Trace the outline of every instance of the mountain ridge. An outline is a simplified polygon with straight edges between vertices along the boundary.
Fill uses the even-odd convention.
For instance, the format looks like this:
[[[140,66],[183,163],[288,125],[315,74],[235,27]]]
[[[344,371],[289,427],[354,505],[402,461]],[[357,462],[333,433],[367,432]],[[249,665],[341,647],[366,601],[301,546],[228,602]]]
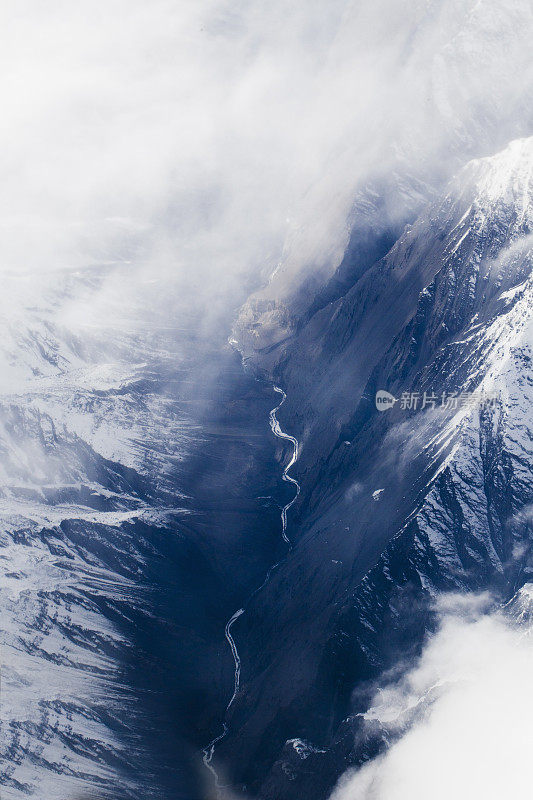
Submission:
[[[376,676],[398,659],[414,653],[431,624],[430,600],[436,591],[495,591],[503,597],[531,574],[529,524],[522,515],[533,499],[529,480],[532,464],[528,418],[533,399],[530,373],[533,245],[531,205],[533,138],[511,143],[501,154],[467,164],[442,197],[403,234],[389,253],[332,308],[320,311],[328,319],[296,336],[273,372],[288,396],[282,425],[302,440],[295,473],[302,487],[292,522],[298,538],[293,552],[239,626],[244,686],[232,709],[231,733],[221,753],[231,764],[231,751],[241,754],[233,781],[266,797],[323,797],[339,770],[368,754],[348,744],[358,735],[346,716],[354,686]],[[373,404],[375,391],[385,388],[398,398],[405,393],[454,396],[483,391],[494,400],[486,407],[475,404],[443,408],[393,409],[381,414]],[[378,350],[367,347],[360,329],[383,330],[379,307],[395,315],[399,286],[408,295],[407,313],[396,321]],[[300,738],[326,753],[297,758],[287,741]],[[269,659],[261,655],[261,641],[269,641]],[[361,375],[361,357],[368,363]],[[299,598],[309,598],[304,609]]]

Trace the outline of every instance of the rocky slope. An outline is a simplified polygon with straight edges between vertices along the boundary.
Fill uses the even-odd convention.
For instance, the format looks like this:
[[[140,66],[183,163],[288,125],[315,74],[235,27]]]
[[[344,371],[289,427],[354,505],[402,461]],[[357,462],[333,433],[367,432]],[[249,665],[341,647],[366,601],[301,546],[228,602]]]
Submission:
[[[377,743],[363,739],[356,714],[368,700],[365,687],[384,671],[412,655],[433,623],[431,600],[437,591],[489,589],[505,599],[531,577],[532,434],[530,421],[532,394],[533,139],[517,140],[495,156],[470,162],[437,200],[401,236],[388,253],[360,276],[343,296],[319,309],[286,346],[273,371],[288,397],[282,425],[300,439],[301,455],[294,472],[303,486],[291,525],[297,546],[236,628],[243,663],[242,690],[232,709],[231,732],[219,755],[232,765],[232,782],[266,798],[324,797],[340,772],[370,756]],[[377,410],[374,400],[377,390],[388,390],[398,401],[384,413]]]

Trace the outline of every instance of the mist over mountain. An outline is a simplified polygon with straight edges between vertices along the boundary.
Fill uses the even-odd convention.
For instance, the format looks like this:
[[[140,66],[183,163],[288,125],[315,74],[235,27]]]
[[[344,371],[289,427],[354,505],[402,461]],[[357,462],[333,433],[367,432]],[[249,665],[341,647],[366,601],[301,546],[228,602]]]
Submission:
[[[27,0],[0,11],[4,29],[1,223],[0,460],[2,673],[0,749],[3,797],[51,799],[336,800],[519,796],[526,795],[531,777],[525,742],[531,701],[532,468],[533,63],[533,10],[529,0],[402,0],[227,3],[223,0],[48,3]]]

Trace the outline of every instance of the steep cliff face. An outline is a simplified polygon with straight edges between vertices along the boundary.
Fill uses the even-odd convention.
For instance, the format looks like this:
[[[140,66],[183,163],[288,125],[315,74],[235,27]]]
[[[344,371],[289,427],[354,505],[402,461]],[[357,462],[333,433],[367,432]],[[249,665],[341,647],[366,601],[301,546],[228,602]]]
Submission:
[[[301,455],[294,471],[302,487],[291,529],[297,545],[236,627],[243,665],[242,690],[233,707],[229,734],[219,756],[233,764],[233,782],[271,798],[323,797],[340,771],[361,761],[384,743],[362,737],[356,712],[365,708],[365,683],[414,653],[433,622],[430,600],[437,591],[489,589],[506,597],[531,577],[531,404],[533,220],[533,139],[515,141],[498,155],[469,163],[435,203],[404,231],[394,246],[341,297],[320,309],[287,346],[274,374],[289,396],[282,424],[301,440]],[[398,401],[385,411],[377,410],[374,400],[377,390],[386,390]]]

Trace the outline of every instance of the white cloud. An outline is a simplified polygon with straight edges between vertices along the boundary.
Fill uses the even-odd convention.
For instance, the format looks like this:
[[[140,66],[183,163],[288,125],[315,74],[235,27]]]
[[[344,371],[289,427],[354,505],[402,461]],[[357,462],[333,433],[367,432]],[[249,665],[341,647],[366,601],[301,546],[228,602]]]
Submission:
[[[224,0],[83,0],[79,2],[23,0],[0,9],[4,42],[0,59],[3,76],[1,133],[0,270],[33,271],[125,261],[144,272],[175,280],[197,295],[223,294],[229,303],[247,275],[271,271],[280,257],[306,269],[338,259],[346,238],[346,217],[357,183],[367,175],[387,171],[398,159],[443,170],[452,141],[482,151],[491,141],[519,134],[527,109],[527,57],[531,30],[531,10],[525,0],[518,3],[387,0],[290,3],[286,0],[231,2]],[[478,128],[471,122],[475,111],[484,122]]]
[[[464,597],[442,607],[443,619],[439,632],[429,640],[417,665],[396,684],[384,687],[376,696],[374,706],[366,716],[366,724],[371,726],[373,720],[380,720],[392,734],[400,734],[398,740],[381,756],[342,778],[330,800],[482,800],[490,800],[503,797],[526,797],[530,794],[531,778],[530,752],[533,705],[533,642],[523,627],[514,627],[503,614],[482,612],[487,600],[483,597],[474,606]]]

